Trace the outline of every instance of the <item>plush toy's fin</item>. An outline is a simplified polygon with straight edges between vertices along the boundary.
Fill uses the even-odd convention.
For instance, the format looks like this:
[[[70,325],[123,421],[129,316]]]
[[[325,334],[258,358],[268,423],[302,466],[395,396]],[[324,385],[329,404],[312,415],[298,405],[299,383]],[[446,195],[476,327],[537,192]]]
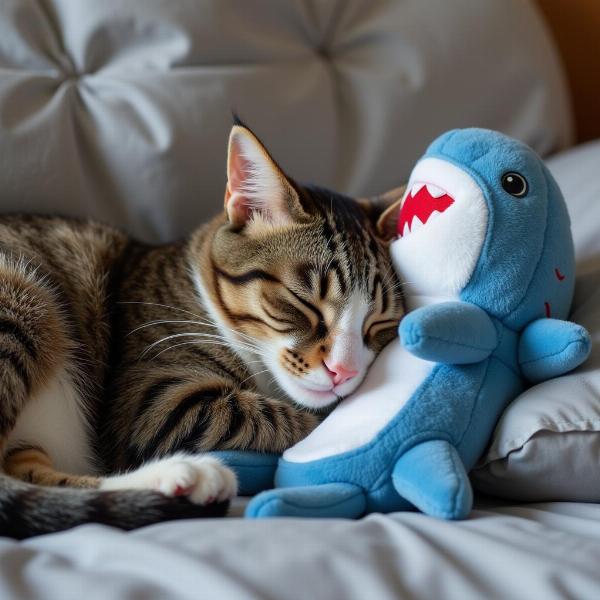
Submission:
[[[218,458],[235,472],[238,479],[238,485],[239,495],[246,496],[250,496],[262,491],[273,488],[275,472],[278,464],[279,455],[246,451],[214,451],[209,454]]]
[[[402,345],[414,355],[425,360],[449,364],[466,364],[479,362],[486,359],[497,346],[497,335],[495,326],[485,311],[477,306],[464,302],[453,301],[435,304],[419,308],[410,312],[402,319],[399,330]]]
[[[393,484],[397,492],[421,511],[432,516],[448,519],[462,519],[468,515],[472,506],[472,489],[463,464],[454,446],[443,440],[435,440],[422,443],[414,447],[399,458],[392,473]]]
[[[366,512],[366,500],[364,492],[360,487],[351,484],[341,483],[328,484],[302,487],[282,488],[267,491],[258,495],[251,500],[246,509],[246,517],[251,518],[280,517],[342,518],[357,518]]]
[[[555,319],[546,318],[534,321],[528,325],[522,333],[519,343],[519,362],[524,376],[532,382],[538,382],[564,374],[580,365],[589,355],[591,348],[591,341],[590,336],[586,329],[574,323]]]

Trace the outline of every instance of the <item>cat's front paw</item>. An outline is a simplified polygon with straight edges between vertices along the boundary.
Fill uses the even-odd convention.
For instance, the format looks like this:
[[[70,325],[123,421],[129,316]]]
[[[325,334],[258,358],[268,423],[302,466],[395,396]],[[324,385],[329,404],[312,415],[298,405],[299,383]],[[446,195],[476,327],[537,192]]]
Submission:
[[[227,500],[235,496],[237,492],[237,479],[232,470],[225,466],[216,458],[204,455],[192,455],[179,453],[147,464],[132,472],[107,478],[102,482],[100,489],[105,490],[128,489],[148,489],[157,491],[169,497],[186,496],[194,503],[203,505]]]

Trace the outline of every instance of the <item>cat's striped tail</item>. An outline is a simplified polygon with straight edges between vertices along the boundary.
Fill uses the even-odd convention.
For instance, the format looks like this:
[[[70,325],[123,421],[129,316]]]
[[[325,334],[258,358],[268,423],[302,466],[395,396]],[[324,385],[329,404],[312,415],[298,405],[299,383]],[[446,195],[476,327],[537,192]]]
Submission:
[[[204,506],[194,504],[184,497],[169,498],[157,492],[132,490],[103,491],[45,487],[22,482],[0,473],[0,536],[22,539],[36,535],[60,531],[85,523],[98,523],[129,530],[163,521],[190,518],[222,517],[228,509],[228,502],[215,503]]]

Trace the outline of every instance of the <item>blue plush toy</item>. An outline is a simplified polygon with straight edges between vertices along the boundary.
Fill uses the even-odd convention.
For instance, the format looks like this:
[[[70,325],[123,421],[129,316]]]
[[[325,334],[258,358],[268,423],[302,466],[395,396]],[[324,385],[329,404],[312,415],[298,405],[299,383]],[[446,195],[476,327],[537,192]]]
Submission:
[[[368,512],[403,510],[413,506],[430,515],[451,519],[465,518],[472,507],[472,491],[467,474],[485,448],[501,411],[524,388],[524,379],[535,382],[563,374],[579,365],[589,355],[590,339],[585,329],[566,320],[574,287],[574,255],[568,214],[560,189],[538,156],[524,144],[498,133],[478,128],[451,131],[435,140],[413,170],[398,219],[398,238],[390,245],[393,263],[405,285],[408,313],[400,324],[400,342],[393,342],[380,354],[359,391],[341,403],[312,434],[284,454],[276,471],[276,489],[261,493],[248,504],[247,516],[357,517]]]

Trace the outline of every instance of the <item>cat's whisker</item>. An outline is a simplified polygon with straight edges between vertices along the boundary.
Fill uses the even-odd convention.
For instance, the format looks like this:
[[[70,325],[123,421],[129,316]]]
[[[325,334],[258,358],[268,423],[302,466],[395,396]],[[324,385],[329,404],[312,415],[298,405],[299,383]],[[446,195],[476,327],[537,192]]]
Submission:
[[[195,335],[210,338],[215,338],[220,339],[229,344],[234,346],[237,345],[250,349],[254,352],[260,352],[261,350],[259,347],[252,343],[243,341],[232,340],[222,335],[203,332],[189,332],[191,333],[179,334],[173,334],[174,336],[181,335]],[[198,321],[163,321],[166,323],[179,323],[198,324],[203,325],[203,323]],[[168,339],[173,336],[168,336],[154,343],[158,344]],[[139,327],[138,330],[142,327],[149,326],[156,323],[151,322]]]
[[[220,331],[220,327],[214,323],[198,317],[199,320],[160,320],[158,319],[151,321],[145,323],[131,331],[126,335],[128,336],[140,330],[154,325],[165,324],[195,324],[210,327]],[[235,336],[239,336],[248,340],[248,343],[254,343],[255,339],[242,332],[236,331],[227,327],[224,327]],[[157,305],[167,307],[169,305]],[[146,304],[157,304],[155,303],[143,303]],[[178,310],[174,307],[168,307]],[[188,313],[193,315],[195,313]],[[189,312],[188,310],[183,312]]]
[[[240,382],[240,385],[244,384],[247,381],[264,373],[270,372],[270,369],[265,369],[251,374],[251,375]]]
[[[180,342],[182,343],[173,344],[161,350],[150,358],[153,360],[165,352],[182,346],[189,345],[215,346],[228,347],[226,343],[211,341],[202,341],[192,340],[194,341]],[[142,358],[142,356],[139,357]]]
[[[162,354],[162,353],[175,348],[187,345],[215,346],[230,348],[228,344],[222,342],[207,340],[200,341],[198,340],[191,340],[193,341],[181,342],[177,344],[173,344],[163,349],[156,354],[152,356],[152,360],[156,358]],[[142,358],[142,356],[139,357]]]
[[[392,292],[392,293],[411,285],[411,283],[407,282],[398,282],[393,285],[394,286],[388,287],[387,286],[386,291]]]
[[[148,352],[158,345],[168,340],[183,337],[194,337],[207,340],[207,341],[214,340],[219,340],[220,344],[227,347],[231,347],[231,345],[237,345],[246,350],[260,355],[261,353],[258,349],[252,346],[238,342],[231,343],[231,342],[222,336],[198,332],[183,332],[185,333],[172,334],[154,342],[147,347],[142,353],[139,358],[143,358]]]
[[[385,287],[390,286],[390,282],[395,284],[398,280],[395,274],[392,270],[388,265],[385,272],[382,272],[382,281]]]
[[[188,314],[198,319],[197,325],[199,324],[214,328],[220,331],[222,329],[216,323],[206,320],[201,316],[191,311],[170,305],[167,304],[141,301],[124,301],[119,304],[137,304],[160,307]],[[234,330],[226,326],[222,326],[227,330],[235,337],[239,336],[246,339],[248,343],[254,343],[255,339],[248,335],[242,332]]]
[[[154,325],[167,324],[188,324],[207,325],[213,327],[211,323],[195,320],[157,320],[159,319],[147,322],[134,329],[127,334],[127,336],[131,335],[136,332],[143,329]]]
[[[198,345],[207,346],[209,345],[230,348],[229,344],[222,342],[207,340],[200,341],[196,340],[192,340],[171,345],[152,356],[151,360],[155,359],[163,353],[169,350],[179,347],[187,345]],[[262,363],[264,361],[257,360],[255,361],[245,361],[244,364],[248,364],[256,362]],[[143,358],[140,355],[139,359]]]
[[[201,319],[204,318],[200,315],[185,309],[180,308],[170,305],[159,303],[150,302],[142,301],[121,301],[117,304],[135,304],[152,306],[165,308],[177,311],[186,313],[195,317],[196,318]]]

